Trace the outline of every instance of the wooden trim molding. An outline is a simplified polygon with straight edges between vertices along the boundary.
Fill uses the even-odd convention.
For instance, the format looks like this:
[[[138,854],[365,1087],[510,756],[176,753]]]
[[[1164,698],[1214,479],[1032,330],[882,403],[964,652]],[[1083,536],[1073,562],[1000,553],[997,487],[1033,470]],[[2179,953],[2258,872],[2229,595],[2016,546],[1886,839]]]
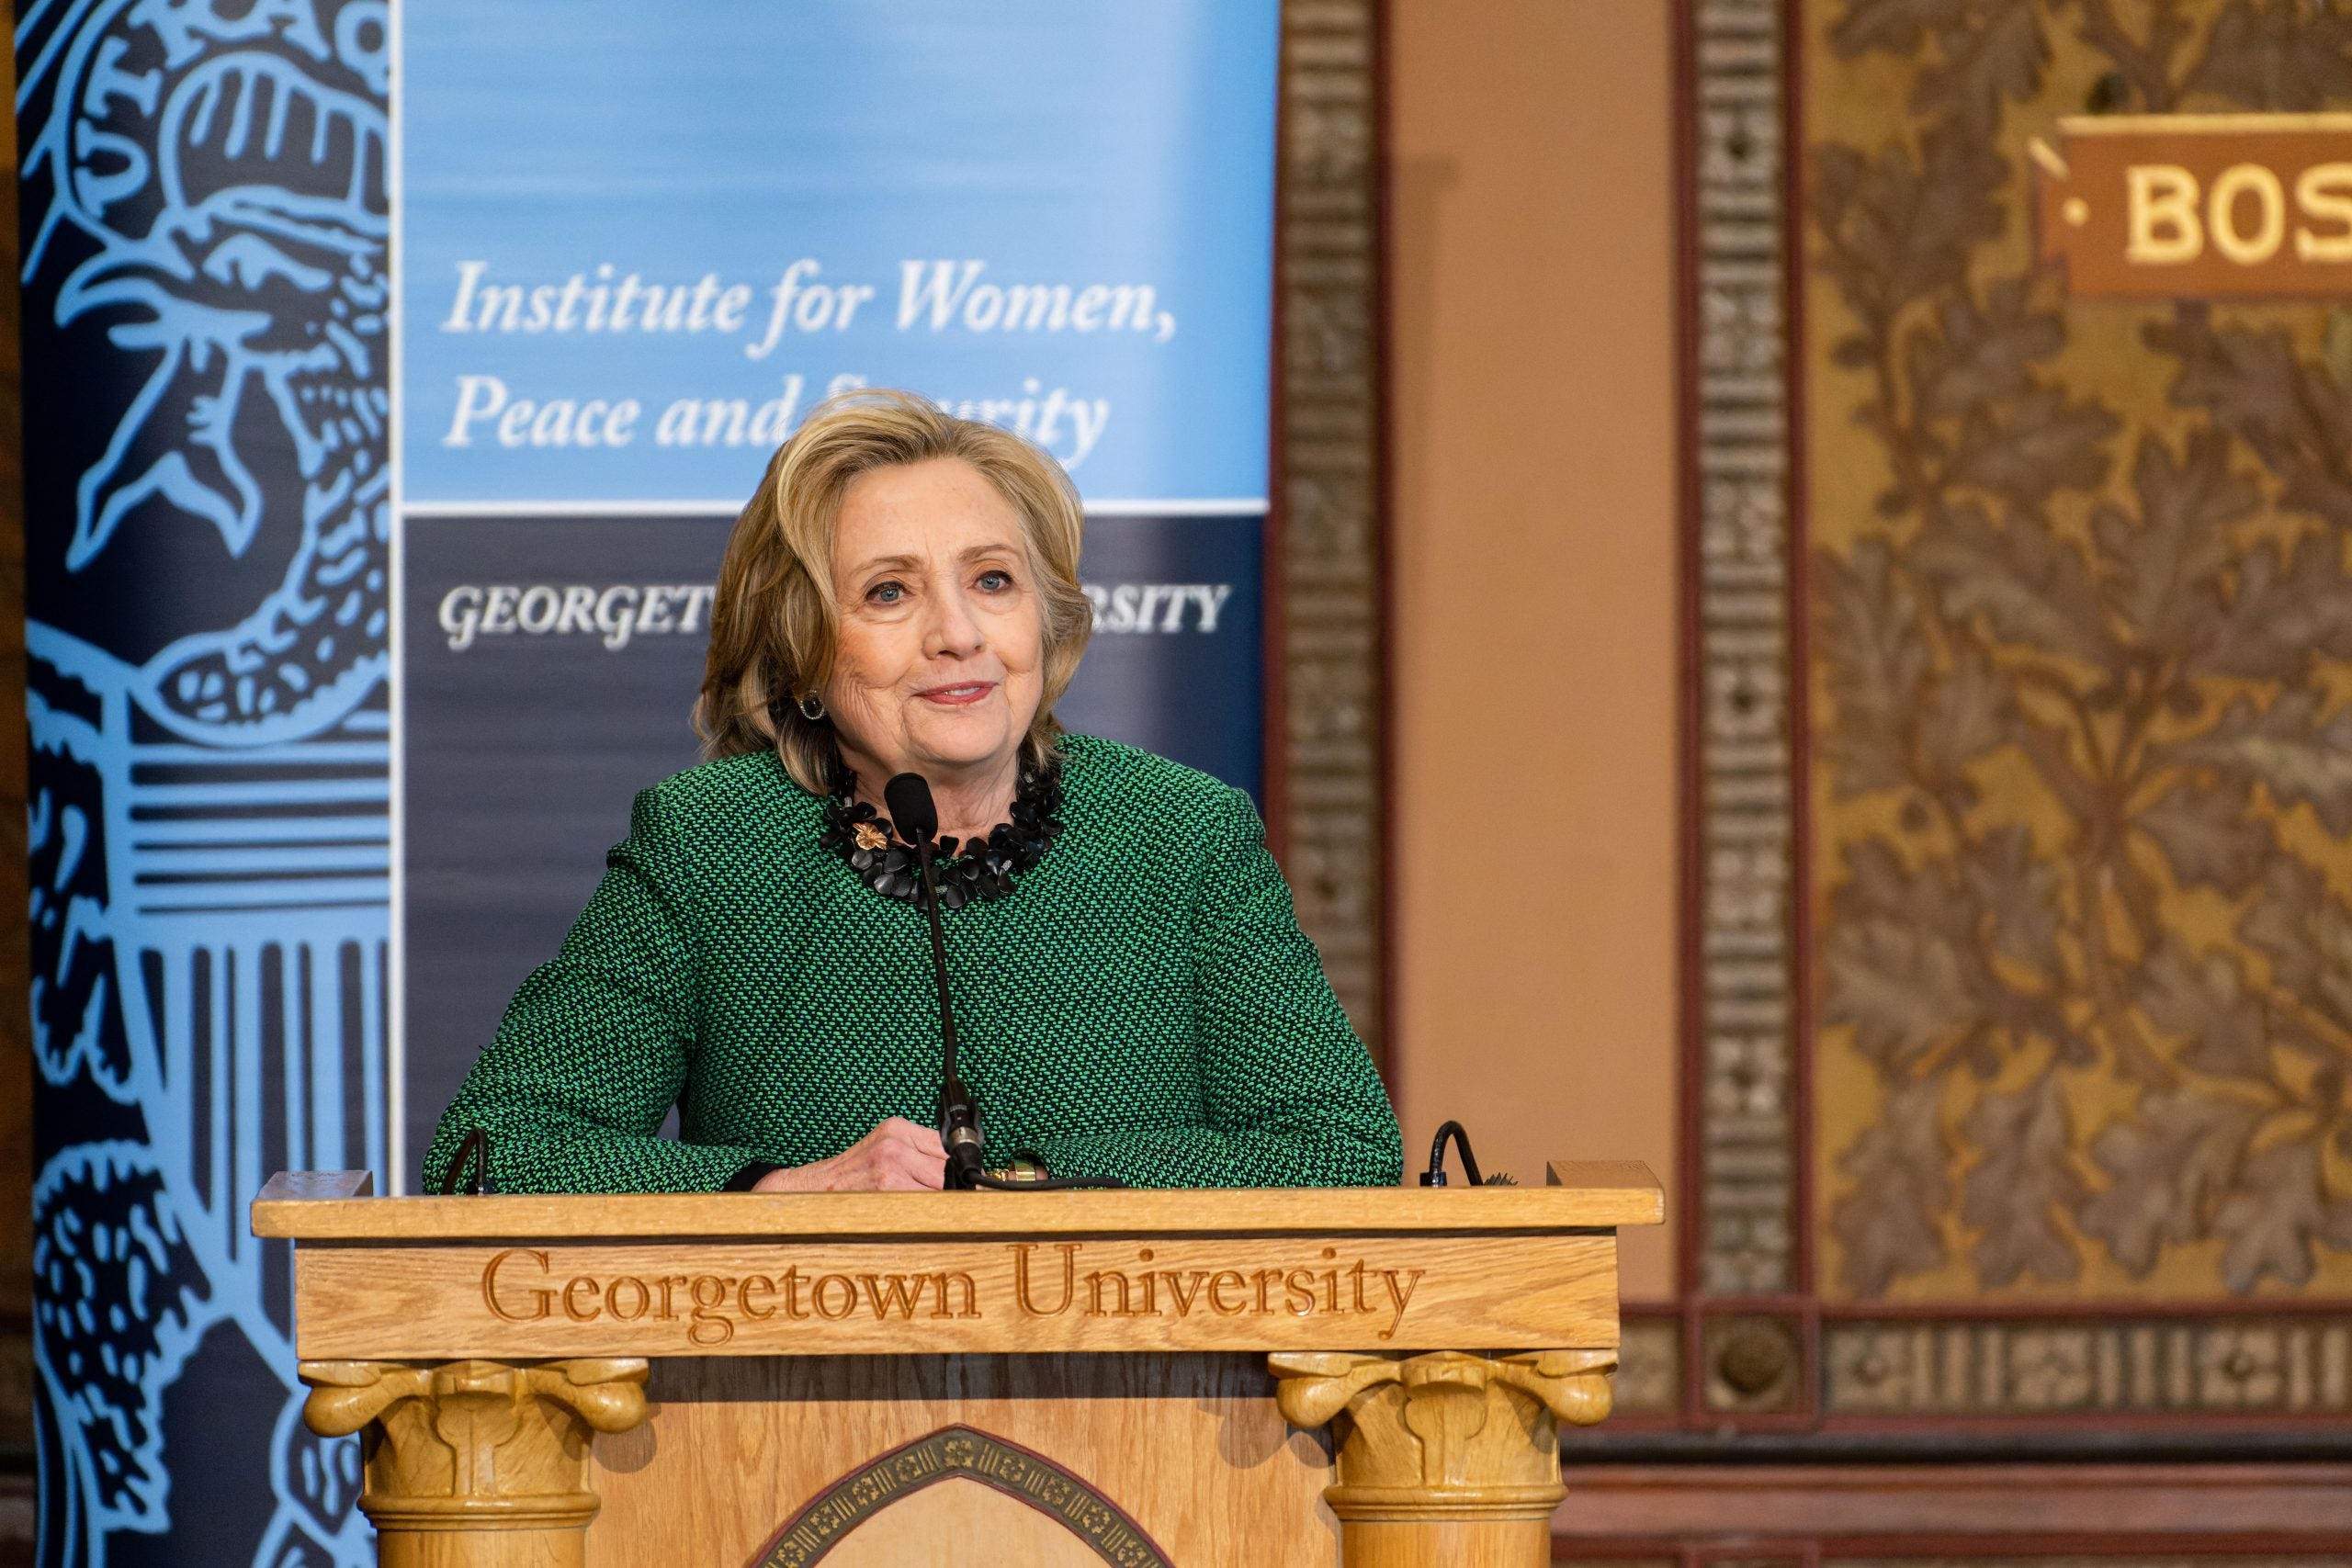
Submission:
[[[1911,1536],[1816,1539],[1773,1537],[1692,1544],[1670,1540],[1591,1540],[1555,1537],[1552,1562],[1610,1568],[1821,1568],[1833,1562],[1842,1568],[2352,1568],[2352,1556],[2315,1547],[2310,1537],[2219,1542],[2162,1538],[2117,1539],[2069,1535],[2023,1543],[1996,1542],[1962,1536]]]
[[[2352,1466],[2341,1464],[2092,1464],[1571,1466],[1567,1472],[1569,1501],[1554,1520],[1555,1539],[1580,1558],[1611,1543],[1667,1540],[1687,1545],[1728,1537],[1771,1542],[1778,1558],[1791,1537],[1840,1558],[1859,1553],[1969,1558],[2066,1551],[2148,1562],[2159,1550],[2181,1556],[2246,1551],[2267,1541],[2339,1550],[2352,1529]]]
[[[1317,944],[1333,987],[1376,1060],[1385,1062],[1385,870],[1386,685],[1382,668],[1385,611],[1383,557],[1379,14],[1378,0],[1287,0],[1282,8],[1281,143],[1278,180],[1275,481],[1268,560],[1269,812],[1304,930]]]
[[[1661,1223],[1664,1200],[1655,1178],[1636,1161],[1551,1162],[1545,1187],[1329,1189],[1303,1207],[1297,1190],[1109,1190],[1026,1193],[1020,1203],[978,1203],[956,1192],[511,1194],[384,1199],[344,1196],[336,1178],[368,1173],[280,1173],[266,1182],[251,1208],[254,1235],[267,1239],[373,1242],[387,1239],[640,1238],[658,1242],[731,1234],[808,1239],[945,1238],[969,1243],[983,1237],[1148,1235],[1225,1237],[1252,1229],[1298,1230],[1310,1211],[1314,1226],[1394,1234],[1487,1230],[1570,1232]]]

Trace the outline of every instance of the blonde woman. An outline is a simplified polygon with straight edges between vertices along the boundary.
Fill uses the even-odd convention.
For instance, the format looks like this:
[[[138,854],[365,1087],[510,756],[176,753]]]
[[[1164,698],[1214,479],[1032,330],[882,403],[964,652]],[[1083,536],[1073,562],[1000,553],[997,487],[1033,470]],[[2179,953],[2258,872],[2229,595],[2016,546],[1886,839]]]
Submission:
[[[884,809],[884,783],[901,772],[923,774],[939,807],[942,896],[966,1080],[984,1108],[987,1163],[1162,1186],[1394,1185],[1402,1168],[1398,1128],[1371,1062],[1337,1004],[1245,794],[1129,746],[1061,732],[1053,709],[1079,666],[1092,623],[1078,578],[1082,513],[1058,465],[1017,436],[900,393],[870,391],[822,405],[780,449],[734,529],[720,576],[697,723],[710,760],[638,795],[628,834],[559,954],[527,979],[445,1117],[425,1166],[433,1190],[470,1128],[486,1130],[504,1190],[911,1190],[942,1187],[939,1025],[916,875]],[[675,1103],[683,1137],[656,1135]]]

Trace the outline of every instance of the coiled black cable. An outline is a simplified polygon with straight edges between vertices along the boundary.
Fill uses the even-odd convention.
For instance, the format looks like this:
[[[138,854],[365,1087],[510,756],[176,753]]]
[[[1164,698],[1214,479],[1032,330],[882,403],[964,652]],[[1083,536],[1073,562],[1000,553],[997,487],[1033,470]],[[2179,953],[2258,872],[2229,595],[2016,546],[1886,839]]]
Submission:
[[[1425,1187],[1443,1187],[1449,1185],[1444,1166],[1447,1141],[1451,1138],[1458,1148],[1464,1176],[1469,1186],[1480,1186],[1485,1184],[1465,1130],[1458,1121],[1448,1120],[1441,1124],[1432,1142],[1429,1168],[1420,1176],[1419,1184]]]

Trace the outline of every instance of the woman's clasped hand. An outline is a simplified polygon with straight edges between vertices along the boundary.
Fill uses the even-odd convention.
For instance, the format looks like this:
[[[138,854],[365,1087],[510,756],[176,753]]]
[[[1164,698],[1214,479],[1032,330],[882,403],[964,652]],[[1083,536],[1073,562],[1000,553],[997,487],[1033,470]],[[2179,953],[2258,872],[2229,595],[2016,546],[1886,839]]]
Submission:
[[[938,1132],[899,1117],[890,1117],[837,1156],[800,1167],[771,1171],[755,1184],[753,1191],[860,1191],[941,1190],[944,1184],[944,1149]]]

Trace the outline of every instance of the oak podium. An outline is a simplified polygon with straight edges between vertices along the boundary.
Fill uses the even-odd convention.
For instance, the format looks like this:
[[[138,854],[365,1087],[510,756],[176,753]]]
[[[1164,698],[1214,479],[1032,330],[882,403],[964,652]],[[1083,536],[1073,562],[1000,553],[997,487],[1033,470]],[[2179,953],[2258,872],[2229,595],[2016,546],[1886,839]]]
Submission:
[[[1555,1429],[1606,1415],[1618,1340],[1616,1227],[1661,1220],[1658,1186],[1640,1165],[1554,1165],[1547,1188],[373,1199],[364,1173],[273,1178],[252,1212],[255,1235],[293,1242],[297,1346],[313,1430],[365,1437],[365,1509],[387,1568],[867,1568],[1013,1562],[1040,1568],[1532,1568],[1549,1560],[1549,1518],[1562,1496]]]

